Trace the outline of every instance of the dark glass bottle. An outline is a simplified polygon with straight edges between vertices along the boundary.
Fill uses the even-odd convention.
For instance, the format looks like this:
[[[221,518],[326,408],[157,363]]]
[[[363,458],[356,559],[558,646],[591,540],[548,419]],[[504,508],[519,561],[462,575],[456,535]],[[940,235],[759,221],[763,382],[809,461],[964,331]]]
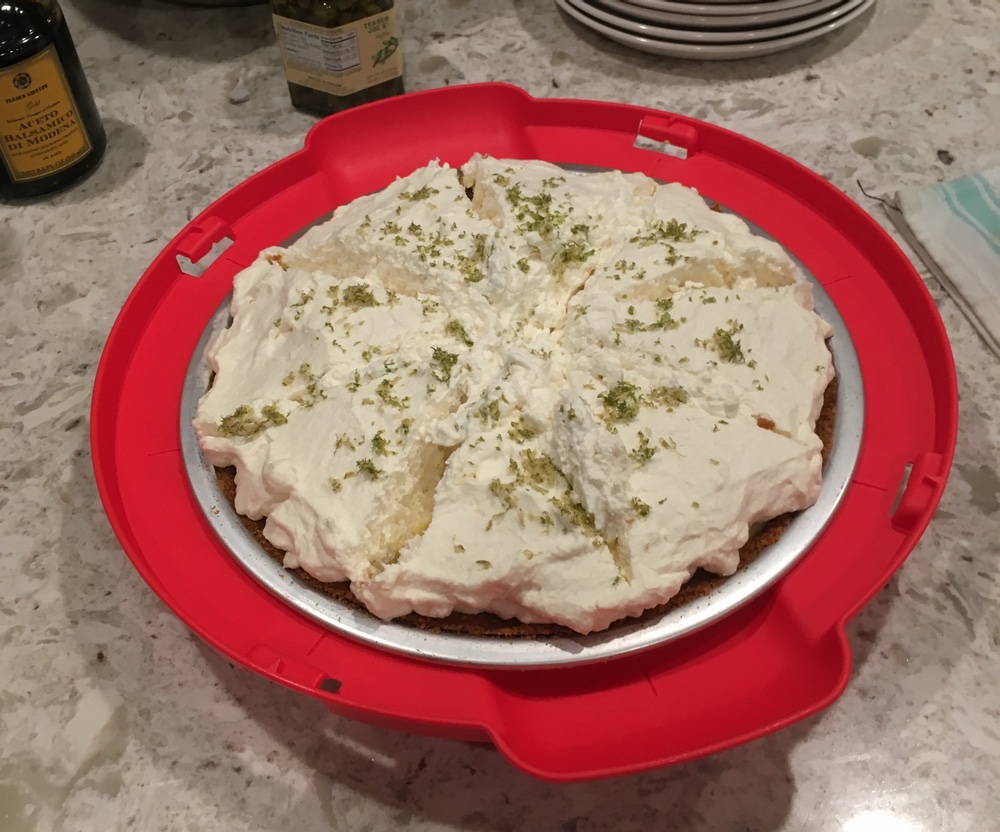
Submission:
[[[274,23],[292,103],[297,108],[323,116],[404,92],[400,31],[393,0],[273,0]]]
[[[31,198],[59,191],[77,182],[97,166],[106,150],[106,134],[65,20],[56,0],[0,0],[0,198],[9,199]]]

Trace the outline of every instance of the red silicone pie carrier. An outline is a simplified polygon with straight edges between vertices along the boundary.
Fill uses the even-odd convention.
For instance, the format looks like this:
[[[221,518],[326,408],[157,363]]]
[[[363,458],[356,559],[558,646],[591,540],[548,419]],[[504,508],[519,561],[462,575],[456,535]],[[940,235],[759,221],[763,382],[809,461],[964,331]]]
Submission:
[[[533,774],[554,780],[576,780],[640,771],[716,752],[772,732],[830,705],[846,686],[851,666],[845,623],[883,586],[913,548],[941,497],[952,460],[957,430],[956,376],[947,336],[932,300],[907,257],[862,209],[826,181],[783,155],[726,130],[688,118],[629,105],[573,100],[536,100],[513,86],[486,84],[433,90],[384,101],[325,119],[309,132],[303,149],[258,173],[210,205],[165,248],[136,285],[110,334],[97,375],[92,409],[92,445],[97,482],[109,519],[126,553],[151,588],[198,635],[237,663],[322,701],[338,714],[411,732],[492,741],[514,764]],[[219,541],[193,497],[179,442],[179,404],[185,373],[205,325],[230,290],[234,275],[252,262],[263,247],[279,243],[340,205],[384,186],[436,158],[458,167],[474,153],[643,172],[660,180],[680,182],[752,221],[781,242],[825,288],[848,327],[860,362],[865,401],[862,445],[852,479],[831,523],[796,566],[769,589],[722,620],[659,647],[595,664],[525,669],[471,667],[428,662],[380,650],[331,631],[289,607],[250,578]],[[226,236],[233,244],[198,278],[180,271],[177,256],[197,261]],[[647,148],[658,141],[675,153]]]

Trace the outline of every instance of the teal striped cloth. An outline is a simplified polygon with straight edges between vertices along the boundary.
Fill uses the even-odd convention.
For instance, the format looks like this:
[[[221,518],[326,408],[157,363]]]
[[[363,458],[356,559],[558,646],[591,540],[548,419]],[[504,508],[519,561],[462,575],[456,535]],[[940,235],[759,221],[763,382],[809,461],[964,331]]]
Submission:
[[[896,205],[917,244],[918,252],[996,354],[1000,357],[1000,167],[929,187],[903,189],[897,193]]]

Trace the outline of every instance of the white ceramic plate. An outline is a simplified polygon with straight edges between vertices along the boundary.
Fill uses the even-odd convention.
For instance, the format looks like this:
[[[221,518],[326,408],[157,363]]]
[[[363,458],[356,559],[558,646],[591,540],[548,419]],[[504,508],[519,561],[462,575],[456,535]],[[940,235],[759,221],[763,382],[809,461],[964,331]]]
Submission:
[[[692,5],[708,4],[719,5],[753,5],[770,4],[778,2],[780,0],[662,0],[666,2],[680,3]],[[632,0],[627,1],[632,3]]]
[[[709,28],[713,29],[728,28],[760,28],[814,15],[845,2],[845,0],[812,0],[804,5],[777,9],[757,14],[723,15],[705,15],[660,11],[631,3],[626,0],[599,0],[599,5],[606,9],[620,13],[626,17],[637,21],[642,20],[657,24],[677,25],[683,28]],[[776,3],[768,5],[782,5]]]
[[[762,5],[760,4],[774,5],[781,0],[669,0],[669,2],[683,3],[693,5],[707,4],[720,5]],[[668,0],[663,0],[663,2],[668,2]]]
[[[726,16],[765,13],[784,10],[808,5],[815,0],[755,0],[751,2],[739,2],[739,0],[690,0],[625,0],[630,6],[639,6],[654,10],[692,15]]]
[[[807,18],[780,25],[730,31],[711,30],[701,31],[695,29],[658,26],[629,19],[605,10],[589,0],[567,0],[570,4],[595,19],[624,30],[647,38],[692,43],[719,44],[728,43],[744,43],[770,40],[803,32],[834,21],[864,4],[868,0],[840,0],[834,8]]]
[[[831,22],[803,32],[763,41],[725,44],[691,43],[642,37],[606,24],[584,13],[565,0],[555,0],[556,4],[568,15],[583,25],[621,44],[646,52],[667,57],[707,60],[729,60],[749,58],[767,55],[786,50],[832,33],[857,18],[873,5],[876,0],[865,0],[852,11]]]

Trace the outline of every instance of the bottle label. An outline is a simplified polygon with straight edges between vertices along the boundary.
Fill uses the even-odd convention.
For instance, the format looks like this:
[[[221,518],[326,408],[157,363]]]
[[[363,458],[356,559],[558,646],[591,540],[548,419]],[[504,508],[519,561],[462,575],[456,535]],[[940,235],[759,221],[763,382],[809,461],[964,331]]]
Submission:
[[[339,27],[329,28],[308,24],[278,15],[273,16],[277,39],[282,53],[286,77],[289,82],[338,96],[346,96],[401,76],[403,69],[395,8]]]
[[[12,180],[18,182],[39,179],[69,167],[91,152],[93,147],[83,123],[54,46],[50,46],[33,57],[0,71],[0,155]]]

